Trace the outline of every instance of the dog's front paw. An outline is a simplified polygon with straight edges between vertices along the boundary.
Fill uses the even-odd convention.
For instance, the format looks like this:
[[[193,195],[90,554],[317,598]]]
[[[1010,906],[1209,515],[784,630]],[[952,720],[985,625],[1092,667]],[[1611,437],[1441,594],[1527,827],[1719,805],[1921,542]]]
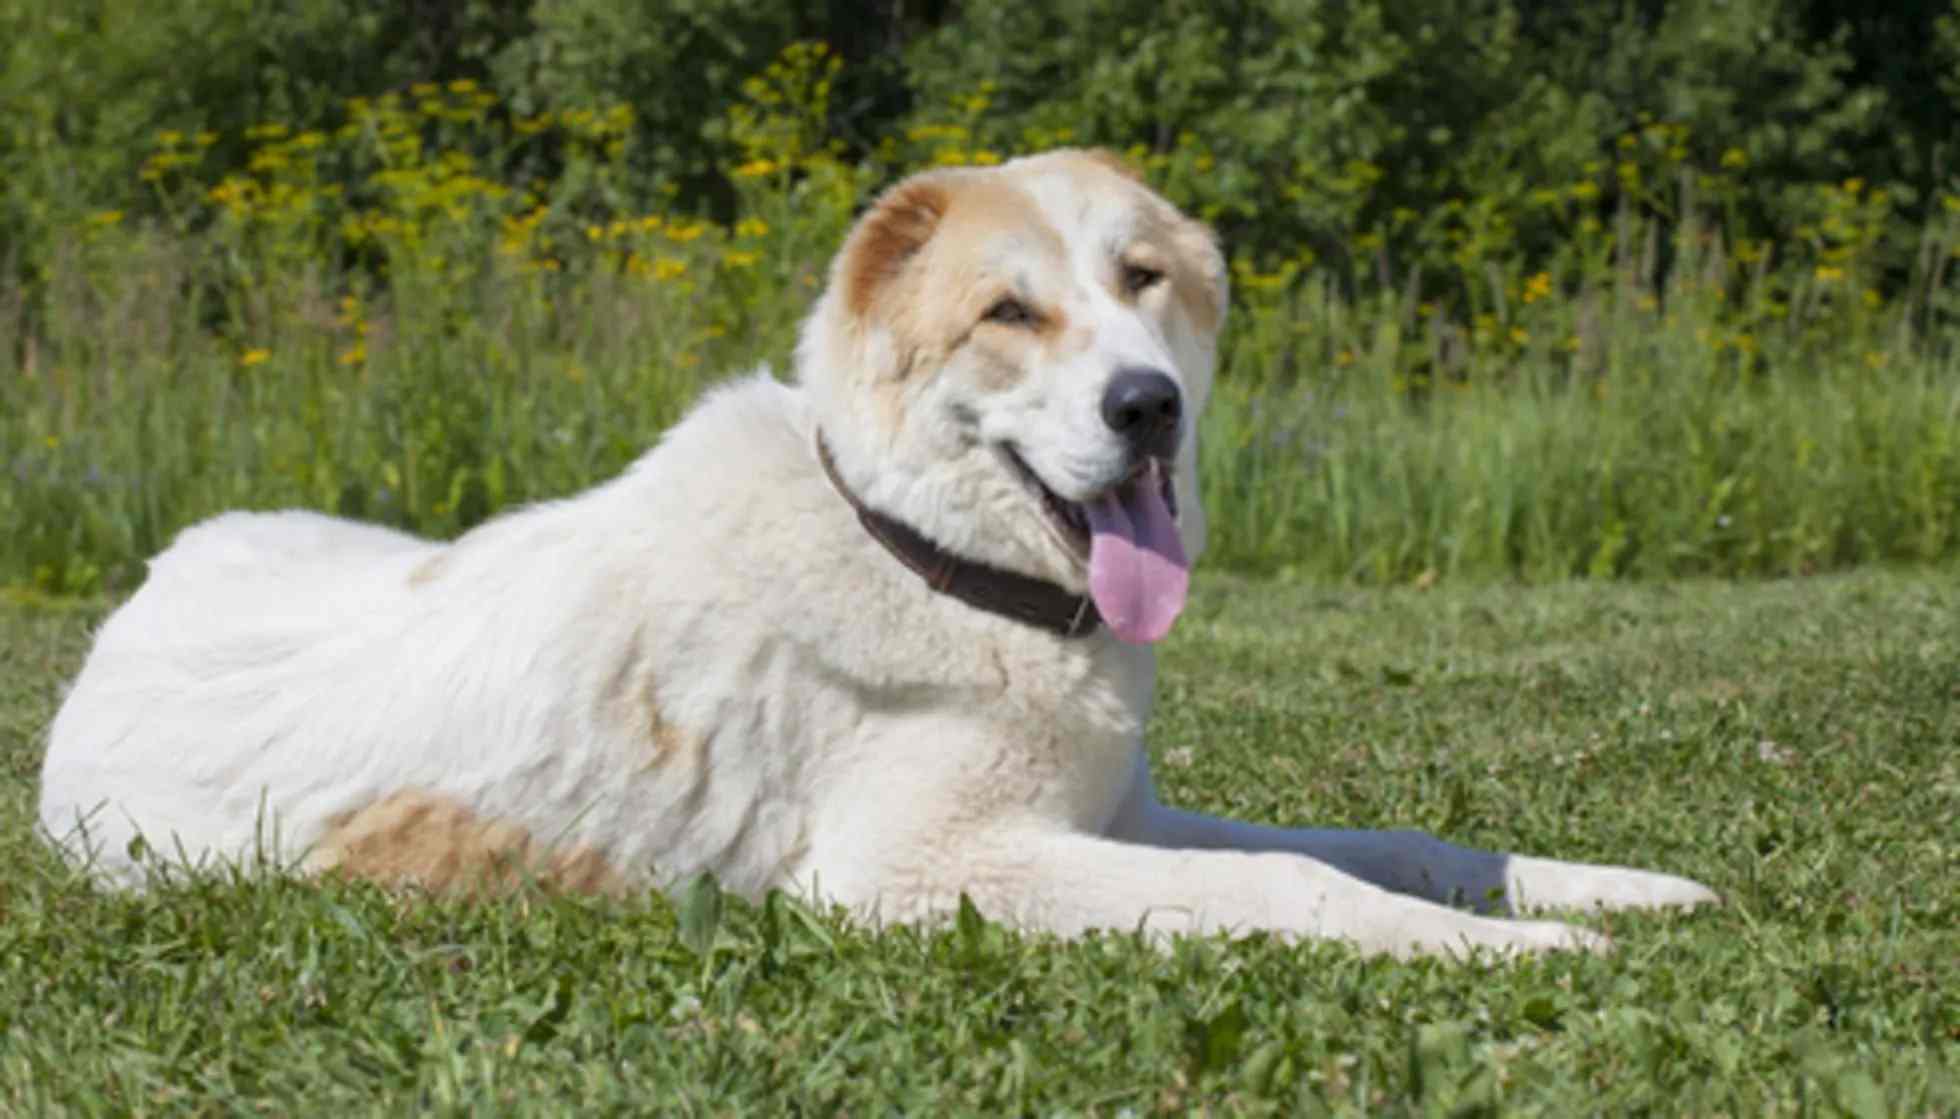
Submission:
[[[1515,856],[1509,868],[1508,892],[1513,911],[1666,908],[1690,908],[1721,903],[1720,895],[1698,882],[1671,874],[1618,867],[1586,865]]]

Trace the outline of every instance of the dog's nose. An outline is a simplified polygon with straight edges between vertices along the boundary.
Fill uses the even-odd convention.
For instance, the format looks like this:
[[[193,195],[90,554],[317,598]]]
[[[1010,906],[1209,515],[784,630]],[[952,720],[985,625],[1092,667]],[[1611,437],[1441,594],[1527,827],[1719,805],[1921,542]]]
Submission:
[[[1101,407],[1106,424],[1138,453],[1166,459],[1174,456],[1178,443],[1181,412],[1181,393],[1176,383],[1162,371],[1144,368],[1119,369],[1106,388]]]

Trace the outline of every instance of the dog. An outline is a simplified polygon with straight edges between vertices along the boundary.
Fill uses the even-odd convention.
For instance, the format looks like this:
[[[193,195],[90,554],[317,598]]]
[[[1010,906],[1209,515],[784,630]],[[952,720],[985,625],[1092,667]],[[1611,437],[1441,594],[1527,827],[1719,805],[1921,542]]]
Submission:
[[[797,341],[794,385],[761,371],[715,388],[622,475],[574,497],[509,512],[445,544],[306,512],[228,513],[188,529],[151,563],[145,585],[104,624],[50,731],[39,820],[51,839],[106,884],[141,887],[162,862],[277,866],[448,890],[490,890],[521,880],[604,894],[673,887],[705,872],[750,899],[783,888],[883,923],[933,920],[970,903],[993,920],[1064,936],[1102,929],[1158,935],[1267,932],[1397,954],[1606,949],[1603,936],[1573,924],[1516,917],[1529,909],[1692,906],[1716,899],[1703,885],[1665,874],[1464,849],[1420,833],[1282,829],[1207,817],[1158,802],[1143,745],[1155,674],[1152,648],[1178,617],[1205,534],[1194,446],[1227,307],[1227,272],[1216,239],[1107,153],[1065,149],[985,168],[933,169],[878,196],[848,235]]]

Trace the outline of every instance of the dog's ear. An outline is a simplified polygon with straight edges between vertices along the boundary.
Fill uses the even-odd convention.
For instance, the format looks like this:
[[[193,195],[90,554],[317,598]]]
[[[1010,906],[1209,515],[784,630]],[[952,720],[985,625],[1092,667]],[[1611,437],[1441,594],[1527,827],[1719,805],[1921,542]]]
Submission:
[[[1179,213],[1173,239],[1179,263],[1174,278],[1180,299],[1198,330],[1215,335],[1221,329],[1229,301],[1228,274],[1224,257],[1215,233],[1208,225]]]
[[[850,234],[841,257],[840,280],[849,310],[855,315],[866,315],[881,291],[901,273],[906,263],[925,247],[949,206],[950,192],[944,180],[928,175],[907,179],[880,196]]]

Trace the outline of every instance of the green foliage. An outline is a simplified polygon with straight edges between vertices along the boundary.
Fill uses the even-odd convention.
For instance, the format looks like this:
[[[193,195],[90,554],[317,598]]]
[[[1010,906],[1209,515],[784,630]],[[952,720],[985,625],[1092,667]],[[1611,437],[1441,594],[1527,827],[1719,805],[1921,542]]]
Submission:
[[[1204,436],[1215,563],[1356,580],[1797,573],[1876,562],[1942,563],[1960,556],[1960,355],[1950,343],[1960,313],[1960,191],[1939,183],[1938,136],[1914,133],[1917,156],[1875,154],[1899,85],[1871,45],[1927,29],[1918,72],[1946,72],[1960,17],[1919,9],[1852,26],[1767,0],[1573,8],[1486,1],[1142,7],[1119,0],[872,19],[839,37],[864,63],[793,35],[833,17],[682,5],[656,21],[611,0],[465,5],[409,35],[398,9],[191,4],[147,22],[112,0],[73,10],[11,0],[0,97],[0,231],[17,232],[0,289],[1,580],[69,591],[128,586],[176,530],[223,507],[302,504],[449,536],[512,503],[573,491],[625,465],[715,376],[783,357],[853,212],[875,188],[920,165],[985,164],[1063,142],[1118,142],[1157,184],[1237,238],[1223,382]],[[198,42],[224,47],[225,65],[184,72]]]
[[[754,906],[695,885],[675,897],[598,901],[526,893],[493,902],[435,899],[342,883],[192,875],[144,896],[107,895],[57,863],[31,830],[41,735],[106,603],[0,605],[0,1112],[45,1113],[639,1112],[885,1114],[1524,1114],[1941,1115],[1960,1107],[1960,929],[1951,820],[1960,744],[1958,594],[1952,580],[1866,573],[1786,582],[1337,592],[1211,575],[1166,647],[1153,749],[1160,788],[1171,802],[1280,824],[1424,828],[1467,843],[1669,868],[1711,883],[1725,905],[1695,914],[1594,917],[1618,942],[1615,956],[1469,964],[1362,959],[1340,945],[1285,946],[1266,938],[1192,941],[1159,951],[1119,933],[1067,944],[1022,936],[964,913],[935,929],[873,932],[780,896]]]

